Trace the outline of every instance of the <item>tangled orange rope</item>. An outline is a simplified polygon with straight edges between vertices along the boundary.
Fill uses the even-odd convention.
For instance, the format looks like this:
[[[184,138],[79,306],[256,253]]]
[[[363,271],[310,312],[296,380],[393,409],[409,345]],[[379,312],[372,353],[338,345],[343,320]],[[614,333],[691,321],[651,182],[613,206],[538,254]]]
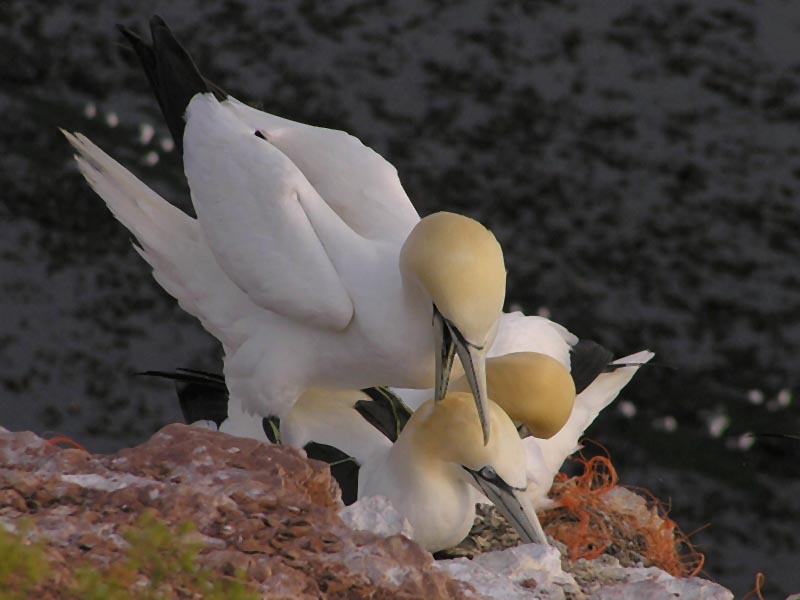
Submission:
[[[47,443],[54,446],[59,447],[63,445],[83,451],[88,453],[85,447],[70,438],[63,436],[58,435],[47,440]]]
[[[759,572],[756,575],[756,579],[755,588],[746,594],[741,600],[749,600],[754,599],[761,600],[765,600],[762,591],[766,578],[763,573]]]
[[[567,546],[571,560],[582,558],[589,560],[599,557],[616,544],[623,549],[632,547],[652,564],[675,576],[688,577],[698,574],[704,565],[704,555],[696,551],[688,538],[667,515],[664,505],[652,494],[644,490],[636,490],[645,499],[648,512],[655,510],[659,519],[642,520],[636,513],[619,511],[606,499],[606,495],[618,485],[618,475],[608,456],[596,456],[588,460],[583,457],[576,459],[585,469],[581,475],[571,478],[559,473],[550,495],[559,505],[541,514],[543,526],[555,538]]]

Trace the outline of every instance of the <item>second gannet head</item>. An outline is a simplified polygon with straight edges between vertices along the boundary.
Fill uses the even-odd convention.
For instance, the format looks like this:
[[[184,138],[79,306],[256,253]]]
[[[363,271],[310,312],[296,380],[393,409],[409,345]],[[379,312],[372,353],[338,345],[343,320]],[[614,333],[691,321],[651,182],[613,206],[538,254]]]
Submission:
[[[490,358],[486,362],[487,386],[489,397],[503,409],[514,422],[524,424],[535,438],[547,439],[559,432],[571,415],[576,396],[575,384],[569,371],[557,360],[545,354],[533,352],[518,352]],[[453,383],[452,389],[460,391],[469,391],[469,383],[462,378]]]
[[[410,233],[403,246],[400,256],[400,268],[405,278],[415,281],[431,299],[436,352],[435,399],[440,401],[446,392],[454,354],[458,353],[476,403],[485,442],[489,441],[490,427],[487,412],[487,400],[485,366],[486,353],[494,338],[505,297],[506,273],[502,250],[494,235],[474,219],[448,212],[438,212],[423,218]]]
[[[412,455],[422,468],[443,478],[461,477],[488,497],[518,532],[524,542],[548,543],[535,513],[524,493],[527,487],[525,450],[514,425],[503,409],[489,399],[487,414],[493,433],[488,443],[484,443],[483,429],[475,411],[473,399],[467,393],[451,392],[441,402],[428,401],[415,411],[397,443],[409,443],[415,448]]]

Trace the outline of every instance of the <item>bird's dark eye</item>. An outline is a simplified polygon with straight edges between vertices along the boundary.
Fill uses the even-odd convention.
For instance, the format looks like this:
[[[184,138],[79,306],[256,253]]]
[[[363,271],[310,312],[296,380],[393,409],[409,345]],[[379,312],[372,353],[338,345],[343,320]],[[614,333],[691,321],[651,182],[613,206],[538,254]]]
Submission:
[[[497,477],[497,473],[493,467],[487,465],[483,467],[480,471],[481,477],[487,480],[492,480]]]

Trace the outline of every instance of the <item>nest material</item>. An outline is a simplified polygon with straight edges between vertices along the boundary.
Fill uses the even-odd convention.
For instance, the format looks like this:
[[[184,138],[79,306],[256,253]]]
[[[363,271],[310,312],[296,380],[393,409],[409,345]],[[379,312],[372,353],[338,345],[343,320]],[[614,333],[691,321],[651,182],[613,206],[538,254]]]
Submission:
[[[589,460],[577,459],[584,465],[584,473],[571,479],[560,473],[549,495],[557,505],[553,508],[538,514],[546,533],[561,547],[564,570],[579,576],[585,561],[605,557],[614,557],[623,567],[656,566],[675,576],[687,577],[696,575],[703,567],[704,556],[695,550],[688,538],[668,516],[663,504],[645,490],[633,490],[619,485],[616,471],[607,457],[598,456]],[[519,544],[519,536],[493,506],[478,505],[476,521],[468,537],[457,546],[437,554],[438,558],[473,557],[484,552],[502,550]]]

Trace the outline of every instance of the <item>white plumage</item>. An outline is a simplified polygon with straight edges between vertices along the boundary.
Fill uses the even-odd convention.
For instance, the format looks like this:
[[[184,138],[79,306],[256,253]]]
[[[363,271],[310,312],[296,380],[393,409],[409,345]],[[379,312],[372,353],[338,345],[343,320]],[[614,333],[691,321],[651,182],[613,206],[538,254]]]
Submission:
[[[402,188],[394,167],[354,137],[342,132],[301,124],[247,107],[206,81],[162,19],[151,18],[152,47],[127,28],[121,30],[139,56],[178,147],[182,149],[185,172],[198,219],[191,218],[169,204],[83,136],[64,133],[77,152],[81,172],[122,223],[135,235],[157,281],[223,345],[225,378],[234,404],[248,414],[284,417],[304,390],[311,388],[351,389],[382,385],[421,387],[446,384],[454,351],[464,358],[486,438],[490,433],[485,419],[485,349],[491,343],[505,294],[505,268],[501,250],[494,236],[474,220],[450,213],[438,213],[421,220]]]
[[[198,217],[194,219],[176,209],[82,135],[64,133],[77,151],[80,170],[119,220],[135,235],[157,281],[222,342],[225,353],[225,376],[233,399],[248,413],[284,416],[302,391],[310,387],[356,388],[385,384],[428,387],[434,381],[432,299],[398,267],[400,250],[417,218],[390,165],[349,135],[304,126],[264,131],[266,139],[279,139],[300,156],[303,141],[317,151],[340,140],[339,167],[377,167],[377,172],[366,172],[366,191],[352,196],[350,206],[339,196],[358,188],[358,173],[344,173],[317,165],[310,172],[320,189],[330,188],[336,205],[362,232],[351,229],[288,157],[234,116],[245,109],[219,102],[210,94],[199,94],[190,102],[185,138],[185,167]],[[369,200],[384,179],[390,192],[371,209]],[[260,113],[263,126],[286,121]],[[364,200],[368,220],[352,205]]]
[[[408,520],[413,527],[415,540],[431,552],[454,546],[467,535],[474,521],[476,501],[485,493],[512,524],[525,542],[546,541],[535,514],[525,496],[525,452],[513,423],[500,407],[490,401],[490,417],[494,433],[488,444],[484,445],[478,420],[467,394],[456,392],[447,396],[440,405],[435,405],[432,400],[423,405],[414,414],[393,446],[376,450],[368,461],[362,466],[358,483],[358,497],[386,496],[398,512]]]
[[[544,318],[500,313],[505,292],[505,269],[499,244],[487,230],[467,218],[443,212],[420,221],[391,164],[347,133],[300,124],[250,108],[231,97],[208,91],[207,84],[160,18],[151,22],[156,48],[150,48],[129,31],[125,33],[139,54],[180,148],[197,220],[172,206],[84,136],[63,132],[77,152],[79,169],[115,215],[137,237],[139,254],[150,264],[156,281],[223,344],[226,383],[229,389],[228,418],[220,430],[265,439],[260,416],[281,416],[284,442],[302,447],[310,441],[339,447],[365,465],[362,493],[386,492],[423,526],[426,547],[439,547],[451,538],[435,523],[456,519],[459,532],[470,524],[476,491],[464,492],[485,460],[500,463],[512,488],[529,487],[517,516],[527,523],[525,501],[540,507],[563,460],[577,448],[579,436],[628,381],[639,367],[624,367],[601,375],[576,397],[574,409],[562,430],[547,441],[529,437],[521,443],[512,424],[486,396],[485,357],[522,352],[544,353],[570,369],[570,351],[578,340],[563,327]],[[448,447],[430,440],[415,445],[414,424],[394,447],[352,409],[360,393],[346,390],[382,385],[404,388],[435,388],[441,396],[455,350],[463,362],[482,423],[482,437],[460,446],[460,463],[447,459]],[[163,71],[151,72],[164,53],[184,67],[174,72],[186,77],[173,85]],[[432,488],[418,483],[425,475],[423,462],[444,476]],[[431,391],[401,392],[413,407],[433,396]],[[653,354],[645,351],[617,362],[646,363]],[[452,512],[445,502],[426,516],[440,492],[452,501]],[[419,424],[436,412],[430,407],[411,419]],[[499,427],[498,440],[489,440],[489,422]],[[387,474],[398,472],[403,483],[390,483]],[[432,496],[420,504],[416,492]]]

